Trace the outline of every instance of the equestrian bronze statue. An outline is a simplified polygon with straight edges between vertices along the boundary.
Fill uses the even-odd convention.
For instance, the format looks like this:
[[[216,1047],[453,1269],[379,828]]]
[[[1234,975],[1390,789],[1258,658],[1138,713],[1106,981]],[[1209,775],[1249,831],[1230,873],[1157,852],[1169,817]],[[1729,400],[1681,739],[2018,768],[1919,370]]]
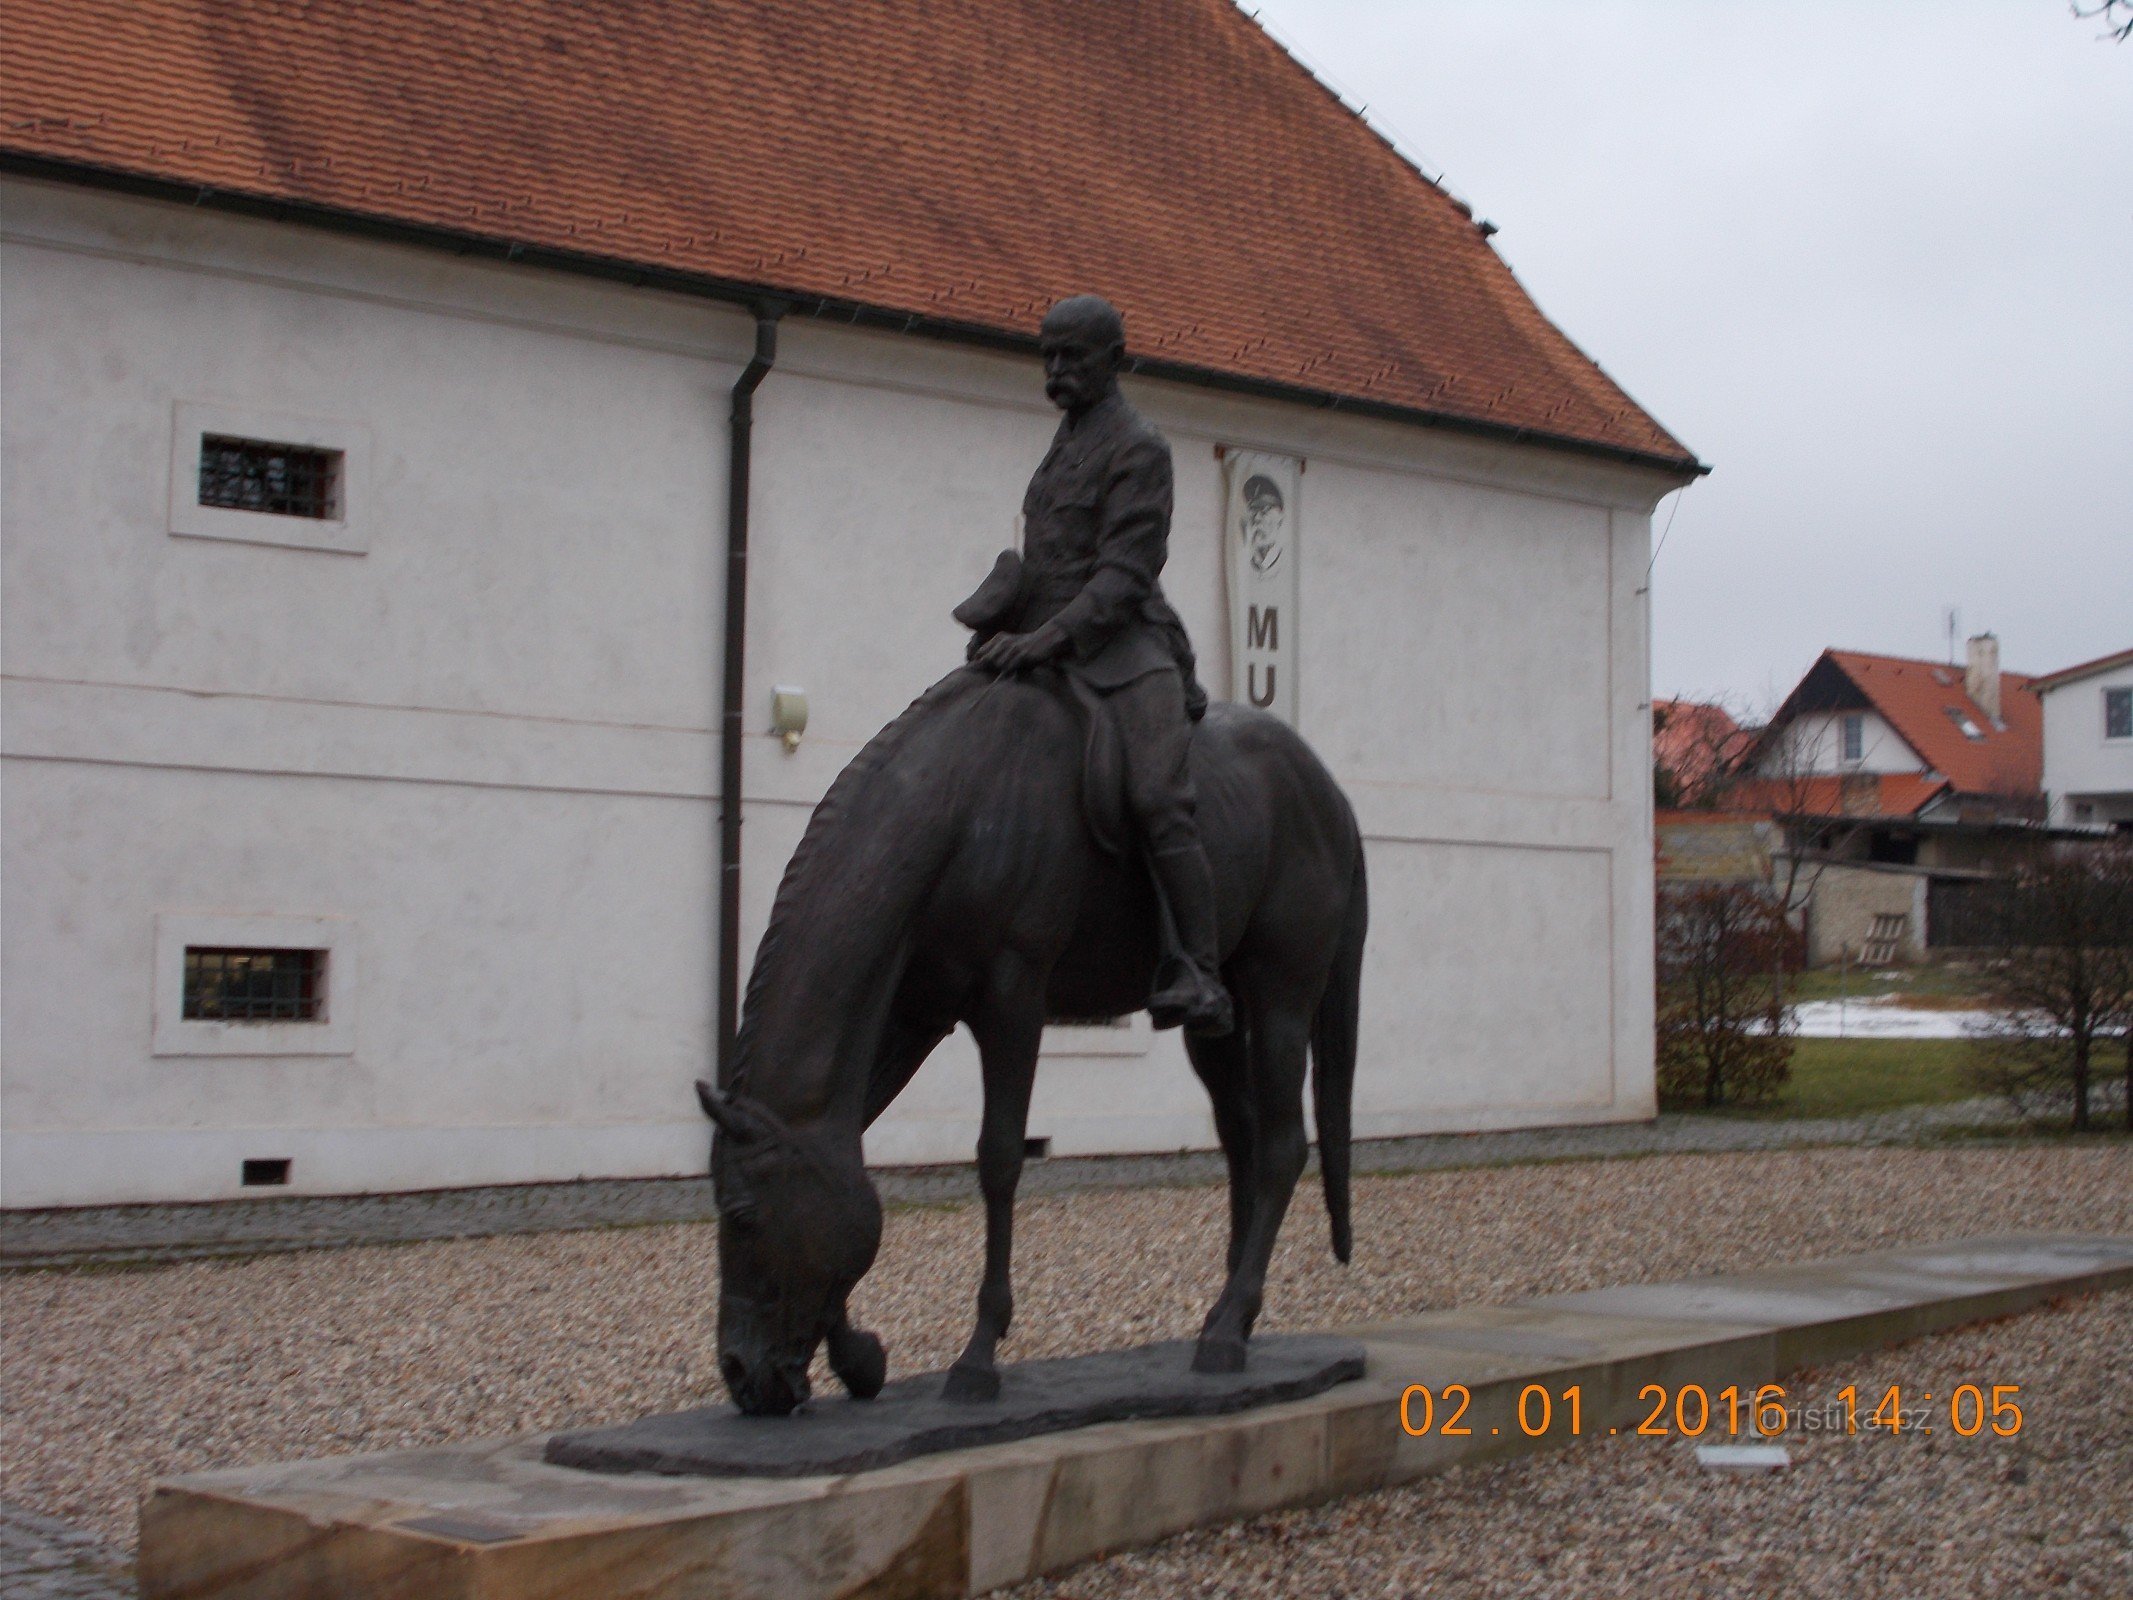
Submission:
[[[1117,311],[1086,295],[1055,306],[1042,332],[1047,393],[1066,415],[1024,501],[1024,539],[955,615],[973,630],[969,664],[935,684],[859,753],[820,802],[783,878],[748,986],[730,1081],[697,1089],[717,1128],[711,1161],[720,1212],[720,1373],[744,1413],[783,1414],[806,1400],[817,1347],[854,1397],[875,1395],[887,1375],[881,1341],[850,1323],[845,1306],[879,1246],[882,1208],[862,1165],[861,1136],[959,1021],[980,1049],[984,1098],[977,1164],[988,1224],[975,1331],[946,1379],[950,1398],[986,1401],[1000,1392],[995,1348],[1010,1326],[1012,1218],[1041,1034],[1047,1021],[1148,1011],[1158,1026],[1183,1026],[1188,1055],[1209,1096],[1229,1175],[1228,1281],[1204,1322],[1193,1363],[1199,1371],[1241,1371],[1279,1227],[1308,1156],[1303,1100],[1308,1060],[1334,1254],[1349,1259],[1349,1133],[1366,910],[1364,859],[1354,815],[1331,776],[1292,728],[1253,709],[1205,701],[1184,631],[1159,589],[1172,505],[1169,447],[1117,390],[1125,339]]]

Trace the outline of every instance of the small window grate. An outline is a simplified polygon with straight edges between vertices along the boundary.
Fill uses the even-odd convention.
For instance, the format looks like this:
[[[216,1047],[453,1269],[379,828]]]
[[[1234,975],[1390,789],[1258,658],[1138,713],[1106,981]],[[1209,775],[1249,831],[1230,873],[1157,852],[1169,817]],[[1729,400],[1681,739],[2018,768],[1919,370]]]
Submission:
[[[207,434],[201,441],[199,484],[200,505],[327,521],[337,515],[340,452]]]
[[[327,950],[319,949],[277,949],[187,946],[185,956],[182,1018],[186,1020],[237,1022],[324,1022],[325,1016]]]

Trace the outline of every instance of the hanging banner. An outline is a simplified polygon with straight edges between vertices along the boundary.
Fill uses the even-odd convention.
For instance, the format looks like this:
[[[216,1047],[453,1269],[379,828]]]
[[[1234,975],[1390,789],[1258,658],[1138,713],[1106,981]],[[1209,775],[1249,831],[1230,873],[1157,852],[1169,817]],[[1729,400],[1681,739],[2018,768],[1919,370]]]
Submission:
[[[1230,605],[1231,699],[1266,710],[1294,727],[1297,721],[1298,595],[1301,461],[1294,457],[1233,449],[1224,451],[1226,567]]]

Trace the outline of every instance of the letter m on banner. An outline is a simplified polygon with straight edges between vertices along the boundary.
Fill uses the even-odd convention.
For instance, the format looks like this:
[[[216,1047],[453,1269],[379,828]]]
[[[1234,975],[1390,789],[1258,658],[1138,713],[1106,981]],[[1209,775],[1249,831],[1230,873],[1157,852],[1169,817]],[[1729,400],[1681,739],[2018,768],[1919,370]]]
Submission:
[[[1230,699],[1265,709],[1294,727],[1297,720],[1297,667],[1302,461],[1290,456],[1229,449],[1222,454],[1225,474],[1224,522],[1225,570],[1229,595]]]

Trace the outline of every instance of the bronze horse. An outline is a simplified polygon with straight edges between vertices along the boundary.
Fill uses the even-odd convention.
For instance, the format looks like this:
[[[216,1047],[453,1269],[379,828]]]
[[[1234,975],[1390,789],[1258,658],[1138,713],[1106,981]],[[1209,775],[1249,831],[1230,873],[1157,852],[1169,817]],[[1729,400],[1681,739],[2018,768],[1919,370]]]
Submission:
[[[988,1229],[975,1330],[946,1383],[949,1396],[982,1401],[999,1393],[994,1349],[1009,1327],[1012,1213],[1041,1034],[1048,1019],[1127,1014],[1144,1006],[1157,956],[1157,905],[1143,864],[1109,845],[1100,730],[1054,670],[1001,679],[966,667],[938,683],[871,741],[829,788],[788,866],[748,986],[730,1083],[697,1088],[718,1129],[711,1158],[720,1215],[720,1369],[732,1396],[746,1414],[785,1414],[809,1397],[808,1366],[824,1339],[832,1368],[853,1396],[871,1398],[886,1377],[881,1341],[850,1324],[845,1303],[878,1249],[882,1208],[862,1165],[861,1136],[958,1021],[968,1025],[981,1052],[984,1101],[977,1161]],[[1349,1135],[1366,899],[1361,839],[1348,800],[1296,732],[1260,711],[1218,703],[1197,727],[1191,752],[1199,821],[1217,885],[1225,979],[1239,1006],[1234,1034],[1185,1041],[1209,1097],[1229,1173],[1228,1279],[1201,1332],[1194,1364],[1201,1371],[1241,1370],[1278,1229],[1308,1157],[1303,1101],[1308,1046],[1333,1252],[1349,1259]]]

